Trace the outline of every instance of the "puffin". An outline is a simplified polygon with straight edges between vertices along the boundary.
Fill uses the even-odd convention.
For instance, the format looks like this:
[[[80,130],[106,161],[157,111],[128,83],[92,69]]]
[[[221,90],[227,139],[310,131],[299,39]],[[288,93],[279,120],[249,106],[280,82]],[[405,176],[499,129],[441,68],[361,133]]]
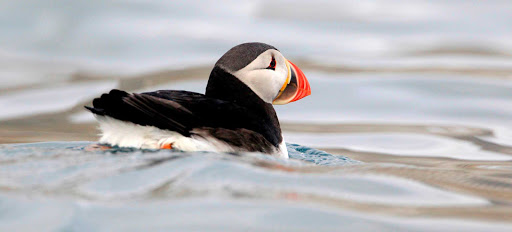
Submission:
[[[273,106],[285,104],[299,100],[311,94],[310,85],[303,72],[293,63],[284,57],[278,49],[265,43],[252,42],[238,45],[227,51],[215,64],[209,76],[205,94],[180,90],[160,90],[152,92],[134,93],[114,89],[93,100],[92,107],[85,105],[86,109],[93,113],[99,124],[100,134],[99,144],[142,149],[174,149],[184,151],[203,151],[237,153],[242,152],[257,152],[288,159],[288,153],[278,118]]]

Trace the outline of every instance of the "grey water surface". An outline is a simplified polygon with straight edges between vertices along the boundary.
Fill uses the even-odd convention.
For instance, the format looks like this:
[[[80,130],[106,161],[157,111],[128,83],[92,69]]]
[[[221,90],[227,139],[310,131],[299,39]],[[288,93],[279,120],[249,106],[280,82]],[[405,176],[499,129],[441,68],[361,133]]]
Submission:
[[[512,231],[512,2],[503,0],[471,1],[376,0],[308,1],[174,1],[138,0],[116,1],[80,0],[0,0],[0,231]],[[164,89],[180,89],[204,93],[209,73],[215,61],[232,46],[249,40],[272,44],[303,70],[311,85],[312,95],[291,104],[276,107],[291,159],[283,160],[260,154],[193,153],[116,148],[103,151],[90,149],[98,138],[97,125],[93,116],[83,108],[95,97],[113,88],[136,92]]]
[[[228,230],[271,231],[288,230],[309,231],[313,230],[328,231],[338,228],[362,231],[394,231],[398,230],[425,231],[422,225],[426,223],[440,223],[433,219],[409,219],[372,213],[372,207],[399,206],[408,208],[493,207],[488,199],[467,194],[455,193],[401,177],[360,171],[371,167],[343,156],[330,154],[300,145],[288,144],[291,160],[282,160],[259,154],[223,154],[203,152],[191,153],[163,150],[158,151],[117,148],[101,151],[89,151],[92,142],[47,142],[0,146],[0,186],[0,230],[5,231],[96,231],[187,230],[223,231]],[[466,228],[504,230],[509,226],[463,221],[455,217],[441,219],[442,224],[427,228],[445,229],[445,225],[462,230]],[[379,165],[392,167],[397,165]]]

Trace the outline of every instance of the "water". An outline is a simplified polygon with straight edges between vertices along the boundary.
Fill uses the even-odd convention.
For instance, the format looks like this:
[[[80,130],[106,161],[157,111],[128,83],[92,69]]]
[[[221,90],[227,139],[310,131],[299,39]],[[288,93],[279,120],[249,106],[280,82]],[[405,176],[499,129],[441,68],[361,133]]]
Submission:
[[[509,57],[512,53],[512,47],[510,26],[512,6],[508,1],[492,0],[483,2],[458,0],[448,2],[440,0],[429,1],[407,0],[317,1],[313,4],[309,1],[227,1],[219,5],[217,1],[164,2],[155,0],[146,1],[132,0],[116,3],[94,0],[60,0],[49,2],[34,0],[13,1],[2,0],[0,10],[0,59],[2,63],[2,76],[12,80],[0,82],[0,86],[26,85],[46,80],[61,81],[76,71],[125,75],[175,67],[189,67],[197,65],[209,65],[235,44],[250,41],[263,41],[276,46],[290,58],[302,59],[323,65],[335,65],[350,69],[371,69],[375,66],[388,69],[404,67],[412,69],[465,69],[497,72],[510,70],[512,65]]]
[[[0,145],[0,186],[0,231],[241,231],[512,231],[512,38],[512,4],[508,1],[423,1],[419,0],[301,1],[199,1],[173,2],[132,0],[119,2],[73,0],[44,2],[35,0],[0,1]],[[115,149],[103,152],[85,151],[98,138],[95,119],[81,107],[112,87],[137,92],[161,89],[184,89],[203,93],[213,62],[232,46],[246,41],[262,41],[276,46],[305,72],[312,87],[312,95],[298,102],[276,107],[292,159],[285,161],[258,154],[239,154],[193,153]]]
[[[166,150],[158,151],[115,148],[107,151],[89,151],[85,149],[91,142],[50,142],[0,146],[0,183],[2,192],[0,196],[0,228],[4,231],[37,229],[62,231],[131,230],[151,229],[218,230],[248,228],[255,231],[272,231],[281,228],[305,231],[317,230],[328,231],[341,226],[347,229],[393,231],[397,229],[412,231],[424,231],[422,225],[434,219],[413,220],[404,223],[400,217],[363,213],[395,206],[419,210],[423,209],[459,207],[494,207],[490,199],[459,193],[455,193],[405,178],[368,172],[371,166],[337,155],[333,155],[304,146],[288,144],[291,159],[286,161],[258,154],[235,155],[231,154],[171,152]],[[505,226],[461,221],[455,218],[441,220],[452,229],[476,228],[506,230]],[[392,170],[407,167],[387,164],[378,166]],[[409,217],[408,213],[402,212],[402,216]]]

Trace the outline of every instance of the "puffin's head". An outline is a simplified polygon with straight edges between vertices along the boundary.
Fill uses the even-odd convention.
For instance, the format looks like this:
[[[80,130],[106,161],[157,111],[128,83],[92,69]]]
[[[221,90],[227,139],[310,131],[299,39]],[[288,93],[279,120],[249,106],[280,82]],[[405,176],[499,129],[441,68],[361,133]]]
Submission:
[[[286,104],[298,100],[311,94],[310,86],[303,72],[294,64],[283,56],[275,47],[262,43],[244,43],[234,47],[224,54],[217,62],[215,66],[220,68],[233,75],[246,85],[263,100],[268,103],[277,104]]]

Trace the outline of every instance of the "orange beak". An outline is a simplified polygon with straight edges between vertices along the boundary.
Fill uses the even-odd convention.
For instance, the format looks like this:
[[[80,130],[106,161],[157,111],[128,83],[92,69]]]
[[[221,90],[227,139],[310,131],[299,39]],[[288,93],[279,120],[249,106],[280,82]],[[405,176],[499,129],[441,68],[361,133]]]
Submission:
[[[288,69],[288,76],[284,84],[276,98],[273,100],[273,104],[277,105],[281,105],[296,101],[310,95],[311,93],[311,89],[309,83],[304,74],[297,66],[287,59],[286,62]]]

